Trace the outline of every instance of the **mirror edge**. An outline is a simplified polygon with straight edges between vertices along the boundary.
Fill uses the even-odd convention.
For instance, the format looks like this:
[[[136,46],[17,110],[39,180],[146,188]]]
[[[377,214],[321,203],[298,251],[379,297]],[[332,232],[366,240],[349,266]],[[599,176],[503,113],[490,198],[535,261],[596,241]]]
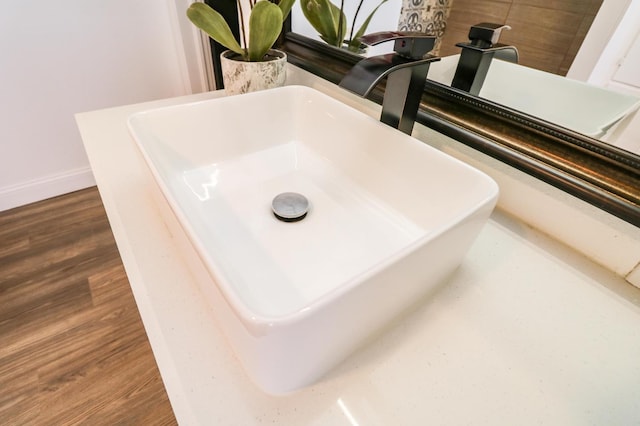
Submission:
[[[539,179],[636,226],[640,226],[640,156],[550,123],[435,82],[427,81],[417,121],[422,124]],[[292,32],[286,32],[280,48],[287,52],[289,62],[320,77],[337,84],[353,65],[361,59],[357,55],[331,47],[323,43]],[[384,82],[368,98],[378,103],[382,101]]]

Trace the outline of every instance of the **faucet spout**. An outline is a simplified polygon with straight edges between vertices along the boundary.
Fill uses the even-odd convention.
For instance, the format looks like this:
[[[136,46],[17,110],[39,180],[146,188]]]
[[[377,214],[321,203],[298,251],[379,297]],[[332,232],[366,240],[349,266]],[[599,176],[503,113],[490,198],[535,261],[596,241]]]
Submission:
[[[386,41],[395,40],[394,53],[385,54],[364,59],[357,63],[338,85],[363,97],[367,97],[370,93],[383,78],[387,77],[387,83],[383,101],[381,121],[406,133],[411,134],[421,99],[430,63],[440,59],[427,53],[434,48],[435,37],[419,33],[389,32],[380,32],[361,37],[361,42],[368,45],[373,45]]]
[[[364,59],[357,63],[340,82],[338,85],[363,97],[367,97],[370,93],[382,79],[390,74],[403,68],[418,67],[423,63],[426,64],[433,62],[436,58],[432,57],[418,60],[403,57],[394,53],[390,53]]]

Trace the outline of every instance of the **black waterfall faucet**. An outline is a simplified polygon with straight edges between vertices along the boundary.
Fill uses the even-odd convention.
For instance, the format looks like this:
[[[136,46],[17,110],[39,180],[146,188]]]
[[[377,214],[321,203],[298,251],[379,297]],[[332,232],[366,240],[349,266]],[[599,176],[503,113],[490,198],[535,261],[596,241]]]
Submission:
[[[365,98],[383,78],[387,76],[387,82],[383,100],[381,121],[407,134],[411,134],[417,114],[423,92],[430,63],[440,59],[427,53],[434,48],[436,37],[416,32],[400,32],[386,31],[365,35],[360,38],[361,43],[371,46],[388,41],[394,41],[394,53],[390,53],[366,58],[357,63],[340,82],[340,86]]]
[[[481,89],[493,58],[501,59],[518,64],[518,52],[516,47],[498,43],[501,32],[505,29],[511,29],[511,27],[506,25],[490,23],[481,23],[471,27],[469,34],[469,42],[461,43],[455,45],[462,48],[460,58],[451,86],[468,92],[473,95],[478,95]]]

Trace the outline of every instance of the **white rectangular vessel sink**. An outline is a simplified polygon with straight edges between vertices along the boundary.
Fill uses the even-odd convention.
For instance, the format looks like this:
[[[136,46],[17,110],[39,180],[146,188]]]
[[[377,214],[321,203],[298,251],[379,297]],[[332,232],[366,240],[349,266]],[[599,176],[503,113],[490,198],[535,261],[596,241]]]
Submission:
[[[130,117],[129,127],[161,191],[171,211],[210,280],[201,289],[249,376],[269,394],[284,394],[313,383],[386,324],[440,284],[457,267],[493,209],[499,192],[495,182],[479,171],[311,88],[296,86],[146,111]],[[271,209],[272,198],[287,191],[305,195],[310,205],[305,219],[294,222],[278,221]]]

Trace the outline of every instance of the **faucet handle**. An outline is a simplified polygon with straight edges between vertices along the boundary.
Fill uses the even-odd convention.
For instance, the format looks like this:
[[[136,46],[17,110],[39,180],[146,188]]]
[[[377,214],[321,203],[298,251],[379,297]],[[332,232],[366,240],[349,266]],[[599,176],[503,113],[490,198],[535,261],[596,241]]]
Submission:
[[[471,26],[468,36],[472,45],[484,48],[491,47],[498,42],[501,32],[505,29],[510,30],[511,26],[492,23],[481,23]]]
[[[394,49],[399,55],[412,59],[421,59],[434,48],[436,39],[435,36],[420,32],[396,31],[383,31],[365,35],[360,38],[361,43],[370,46],[376,45],[383,42],[395,40]]]

